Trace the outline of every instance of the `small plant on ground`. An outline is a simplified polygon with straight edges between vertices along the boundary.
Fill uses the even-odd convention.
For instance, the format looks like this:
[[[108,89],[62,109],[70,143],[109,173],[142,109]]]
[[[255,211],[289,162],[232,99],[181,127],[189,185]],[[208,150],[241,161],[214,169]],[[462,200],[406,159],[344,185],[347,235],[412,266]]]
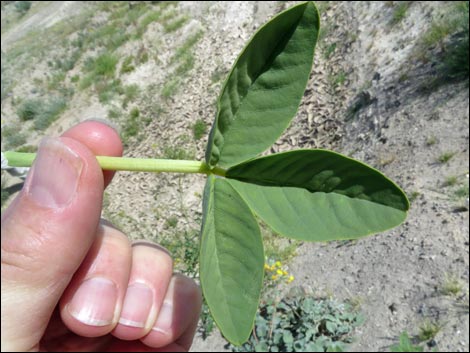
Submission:
[[[424,348],[418,345],[413,345],[410,338],[407,333],[408,332],[404,332],[400,335],[399,342],[399,343],[390,347],[390,351],[393,352],[423,352]]]
[[[401,22],[406,16],[409,6],[410,8],[411,2],[409,1],[399,1],[393,10],[392,18],[390,21],[390,25],[395,25]]]
[[[429,136],[426,141],[426,145],[428,146],[432,146],[436,144],[437,143],[437,139],[436,136],[432,135],[434,136]]]
[[[443,184],[444,187],[447,187],[456,185],[458,183],[458,179],[457,176],[450,176],[446,178]]]
[[[434,339],[438,332],[440,331],[442,327],[438,323],[427,320],[420,326],[419,331],[418,337],[422,342],[427,341]]]
[[[454,194],[457,199],[461,199],[465,198],[468,199],[469,197],[469,186],[468,184],[460,187],[456,190],[455,190]]]
[[[344,351],[351,339],[351,334],[355,328],[362,323],[363,319],[358,313],[354,312],[348,304],[340,303],[333,300],[319,300],[309,296],[296,296],[291,298],[287,297],[279,301],[272,300],[261,305],[255,319],[253,331],[248,341],[239,347],[231,346],[233,352],[307,352]]]
[[[125,58],[121,66],[121,74],[132,72],[135,68],[133,64],[134,57],[133,56],[129,56]]]
[[[34,128],[37,130],[45,130],[53,122],[59,117],[61,113],[65,110],[67,102],[63,97],[58,96],[50,98],[47,102],[43,104],[40,113],[34,120]]]
[[[408,194],[409,196],[408,198],[411,204],[413,204],[418,198],[421,194],[421,193],[417,191],[414,191]]]
[[[208,175],[203,196],[203,213],[199,252],[199,273],[202,290],[211,314],[222,333],[232,344],[241,345],[250,338],[262,290],[265,260],[262,237],[257,218],[281,236],[302,241],[317,241],[352,240],[384,231],[399,225],[406,219],[409,203],[407,197],[397,185],[377,170],[361,162],[331,151],[319,149],[303,149],[261,156],[281,135],[295,115],[310,75],[319,28],[319,14],[313,2],[303,2],[281,13],[259,29],[238,57],[222,88],[217,104],[217,112],[210,132],[204,161],[125,158],[97,156],[98,163],[106,170],[200,173]],[[297,320],[299,314],[318,318],[316,311],[332,315],[321,319],[318,326],[310,327],[300,318],[302,326],[293,326],[292,331],[280,332],[276,337],[267,335],[275,343],[294,350],[299,344],[307,349],[321,348],[339,349],[341,345],[330,336],[340,339],[350,332],[350,328],[355,321],[355,315],[329,302],[316,302],[309,298],[292,300],[287,299],[275,304],[271,314],[267,308],[257,320],[270,320],[269,315],[280,315]],[[10,166],[29,166],[35,155],[11,152],[4,152]],[[103,60],[94,71],[96,75],[112,77],[115,65],[104,64],[114,60]],[[189,154],[185,149],[182,153],[176,149],[177,141],[172,141],[173,145],[164,146],[168,158],[188,158]],[[296,336],[301,333],[315,338],[314,342]]]
[[[465,80],[468,81],[469,77],[469,1],[459,1],[446,4],[441,12],[431,24],[429,28],[423,35],[417,48],[416,56],[423,62],[430,62],[435,68],[435,75],[432,79],[427,81],[422,87],[424,91],[428,91],[448,82]]]
[[[196,140],[200,140],[206,133],[207,128],[205,123],[204,120],[200,119],[194,123],[194,124],[192,128],[193,132],[194,139]]]
[[[94,73],[99,76],[110,77],[114,76],[116,66],[118,61],[118,58],[110,54],[106,53],[99,56],[94,60],[94,64],[93,69]]]
[[[461,293],[462,293],[464,287],[460,279],[456,276],[447,274],[444,279],[441,289],[441,293],[445,295],[457,296]]]
[[[460,80],[463,79],[468,80],[469,76],[469,1],[461,1],[456,6],[455,10],[454,26],[453,37],[451,40],[443,59],[442,63],[439,67],[439,70],[442,76],[452,79],[456,79]]]
[[[325,59],[328,60],[334,52],[336,50],[337,44],[338,43],[334,42],[330,44],[324,49],[324,54],[323,54]]]
[[[336,74],[331,76],[330,77],[330,81],[334,88],[341,86],[345,83],[347,77],[345,72],[343,71],[341,71]]]
[[[122,131],[122,138],[124,145],[127,145],[128,143],[129,138],[137,135],[139,131],[139,123],[138,119],[140,115],[140,110],[136,107],[134,107],[130,112],[129,117],[125,122]]]
[[[47,100],[33,99],[29,99],[23,102],[18,109],[17,113],[21,120],[25,121],[29,120],[33,120],[33,125],[36,130],[45,130],[51,123],[57,119],[66,106],[66,101],[64,97],[56,96],[57,97],[52,97]]]
[[[446,152],[442,154],[437,158],[437,161],[442,164],[444,164],[448,162],[455,156],[456,152]]]

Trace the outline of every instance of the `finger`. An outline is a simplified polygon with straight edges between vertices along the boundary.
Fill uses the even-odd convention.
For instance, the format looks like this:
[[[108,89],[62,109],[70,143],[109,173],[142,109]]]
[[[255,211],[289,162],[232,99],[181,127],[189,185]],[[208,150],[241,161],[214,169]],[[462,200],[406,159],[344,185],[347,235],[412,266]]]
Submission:
[[[118,324],[112,334],[119,338],[127,340],[135,340],[144,336],[150,331],[156,320],[164,299],[172,276],[173,266],[172,260],[168,252],[156,244],[141,241],[133,244],[132,249],[132,267],[123,306]]]
[[[1,268],[2,290],[1,312],[2,316],[2,348],[16,350],[32,349],[42,335],[49,319],[62,293],[91,246],[100,217],[103,189],[103,175],[94,155],[89,149],[77,141],[64,137],[59,139],[46,139],[41,142],[36,159],[29,173],[23,189],[11,206],[2,216],[1,229],[2,264]]]
[[[97,120],[87,120],[73,127],[65,132],[62,136],[72,138],[87,146],[96,156],[115,156],[117,157],[122,156],[123,148],[119,135],[115,129],[106,122]],[[109,184],[114,174],[114,171],[103,171],[105,188]]]
[[[87,337],[97,337],[107,334],[114,328],[118,321],[128,282],[131,265],[131,250],[130,243],[126,236],[118,230],[107,225],[101,224],[98,229],[95,240],[85,259],[64,293],[60,303],[62,320],[69,329],[79,335]]]
[[[202,302],[202,296],[199,288],[193,280],[183,275],[175,274],[172,278],[161,309],[156,322],[149,334],[142,339],[143,343],[151,347],[182,347],[188,351],[193,339],[200,313]]]

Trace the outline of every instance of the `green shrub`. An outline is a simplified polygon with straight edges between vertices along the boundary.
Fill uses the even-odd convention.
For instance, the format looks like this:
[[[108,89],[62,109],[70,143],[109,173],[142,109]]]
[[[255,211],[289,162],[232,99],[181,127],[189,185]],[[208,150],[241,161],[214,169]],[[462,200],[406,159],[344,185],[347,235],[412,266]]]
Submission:
[[[122,138],[125,145],[129,144],[128,143],[128,139],[133,136],[137,135],[139,131],[139,123],[138,119],[140,115],[140,110],[136,107],[134,107],[130,112],[129,117],[125,122],[125,123],[122,130]]]
[[[121,69],[121,74],[132,72],[135,68],[132,64],[134,58],[131,54],[130,56],[126,57],[122,64]]]
[[[36,99],[27,99],[20,105],[17,111],[17,113],[21,120],[24,121],[35,119],[40,113],[42,108],[42,103],[40,100]]]
[[[428,86],[432,89],[450,80],[468,80],[469,74],[469,1],[462,1],[451,4],[438,20],[434,21],[421,39],[420,47],[422,52],[419,56],[426,61],[432,61],[437,66],[437,76]],[[431,49],[437,46],[441,47],[441,53],[437,56]]]
[[[66,106],[66,102],[65,98],[61,97],[54,97],[47,102],[47,104],[44,104],[39,115],[34,119],[34,128],[38,130],[44,130],[53,122],[59,117],[60,113],[64,110]]]
[[[79,90],[83,90],[89,87],[94,83],[95,79],[94,75],[93,74],[89,74],[85,76],[79,81],[78,89],[79,87]]]
[[[48,89],[51,90],[57,90],[62,89],[62,84],[65,79],[65,73],[62,71],[60,71],[55,73],[49,78],[48,83]]]
[[[108,110],[108,118],[111,120],[115,120],[119,118],[122,114],[122,112],[116,108],[114,107]]]
[[[443,63],[440,69],[445,76],[454,79],[469,79],[469,37],[467,32],[466,36],[459,40],[454,43],[446,54],[444,58]]]
[[[121,80],[117,79],[112,80],[100,79],[95,84],[95,89],[98,94],[99,101],[102,103],[107,103],[114,98],[115,94],[123,94],[123,88],[121,84]]]
[[[20,132],[16,126],[2,126],[1,133],[2,131],[2,141],[4,138],[4,148],[7,150],[12,150],[26,143],[26,137],[24,134]]]
[[[349,305],[331,300],[317,300],[311,297],[302,295],[283,299],[279,302],[269,301],[261,306],[256,316],[254,330],[248,341],[241,346],[230,346],[233,352],[292,352],[296,351],[310,352],[343,351],[348,343],[352,341],[351,334],[355,328],[363,322],[360,315],[352,310]]]
[[[130,115],[131,119],[137,119],[139,117],[140,113],[139,109],[136,107],[135,107],[131,110]]]
[[[29,1],[18,1],[15,3],[15,7],[16,11],[20,13],[20,15],[24,15],[30,8],[31,6],[31,2]]]
[[[94,73],[99,76],[109,77],[113,77],[115,72],[116,67],[118,60],[118,58],[109,53],[105,53],[97,57],[94,62],[93,69]]]
[[[138,85],[134,84],[130,85],[127,85],[123,87],[122,92],[123,96],[124,96],[122,104],[125,109],[129,103],[134,101],[138,96],[140,92],[140,89]]]
[[[390,24],[393,25],[400,23],[406,16],[409,7],[411,3],[408,1],[401,1],[396,5],[393,11],[392,20],[391,18]]]
[[[180,82],[178,79],[174,78],[172,79],[166,83],[162,89],[161,94],[164,99],[167,99],[171,97],[178,90]]]

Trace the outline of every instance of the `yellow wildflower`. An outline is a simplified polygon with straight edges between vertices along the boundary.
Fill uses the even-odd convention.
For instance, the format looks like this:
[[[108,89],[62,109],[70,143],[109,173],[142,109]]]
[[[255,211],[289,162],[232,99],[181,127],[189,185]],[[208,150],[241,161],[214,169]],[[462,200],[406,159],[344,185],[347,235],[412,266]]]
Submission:
[[[283,271],[279,269],[275,272],[279,275],[282,276],[283,275]]]
[[[289,275],[289,279],[288,277],[287,283],[291,283],[294,279],[294,277],[292,274],[290,277]]]
[[[273,280],[277,280],[278,278],[278,276],[276,275],[272,275],[271,278]]]
[[[284,270],[283,269],[282,274],[285,276],[289,275],[288,274],[288,272]]]
[[[276,261],[275,264],[277,267],[281,267],[282,265],[280,261]]]

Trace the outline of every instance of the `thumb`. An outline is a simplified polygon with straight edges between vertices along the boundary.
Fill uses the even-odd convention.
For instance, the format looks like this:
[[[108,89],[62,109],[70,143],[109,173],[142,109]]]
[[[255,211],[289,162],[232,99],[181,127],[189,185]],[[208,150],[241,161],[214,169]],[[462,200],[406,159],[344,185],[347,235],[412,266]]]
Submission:
[[[29,173],[22,191],[7,210],[2,214],[1,229],[1,335],[2,349],[23,350],[36,348],[42,336],[50,318],[63,292],[91,246],[100,218],[103,189],[103,174],[92,152],[79,142],[70,138],[63,137],[58,139],[47,138],[41,142],[36,159]]]

